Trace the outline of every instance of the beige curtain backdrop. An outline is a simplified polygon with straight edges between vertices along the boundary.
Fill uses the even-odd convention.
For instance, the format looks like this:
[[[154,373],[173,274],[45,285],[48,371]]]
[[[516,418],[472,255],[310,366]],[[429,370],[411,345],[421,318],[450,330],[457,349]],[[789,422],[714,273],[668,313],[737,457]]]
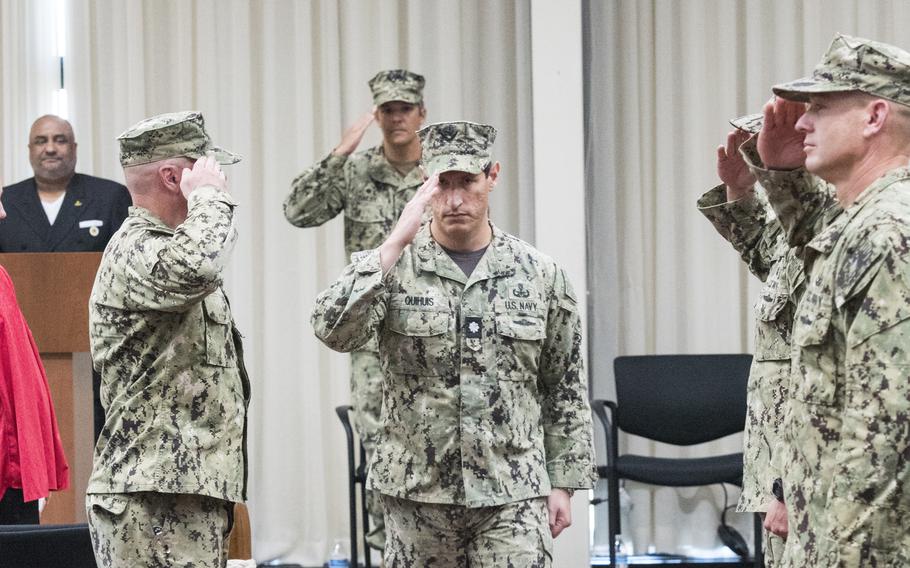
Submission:
[[[328,350],[314,339],[309,321],[313,300],[344,268],[341,218],[318,229],[297,230],[284,220],[281,205],[295,175],[327,154],[338,143],[343,128],[373,107],[367,81],[379,69],[403,67],[425,74],[428,121],[466,119],[491,123],[499,129],[495,156],[503,162],[503,178],[492,198],[493,218],[506,230],[533,238],[533,210],[531,197],[529,18],[528,2],[440,1],[230,0],[69,0],[71,34],[67,63],[70,114],[80,146],[79,170],[122,180],[115,137],[134,122],[157,113],[187,109],[200,109],[216,142],[245,156],[242,162],[227,169],[232,192],[237,196],[241,236],[229,269],[227,287],[237,323],[244,334],[248,368],[253,381],[250,432],[250,502],[255,554],[260,562],[277,557],[309,566],[323,563],[334,539],[348,536],[345,441],[333,407],[348,402],[348,357]],[[378,143],[380,135],[374,126],[361,147]]]
[[[57,56],[55,27],[56,11],[62,3],[58,0],[36,0],[27,2],[16,0],[0,0],[0,127],[0,177],[6,185],[32,175],[28,160],[27,146],[29,129],[33,120],[42,114],[55,111],[54,98],[56,89],[60,87],[60,64]],[[40,27],[36,22],[44,22]]]
[[[588,0],[585,5],[586,138],[589,226],[589,278],[592,357],[591,361],[594,396],[612,398],[612,359],[619,354],[749,352],[753,341],[751,307],[759,288],[735,254],[694,207],[697,197],[716,183],[715,150],[730,129],[726,119],[760,110],[773,84],[810,73],[836,31],[874,38],[910,49],[910,3],[903,0]],[[640,552],[653,544],[659,551],[683,551],[684,542],[704,550],[720,546],[715,534],[722,498],[719,489],[656,490],[630,484],[633,507],[623,531]],[[736,451],[742,442],[737,438],[682,451],[625,438],[620,444],[628,450],[649,455],[702,455],[708,451]],[[598,536],[602,538],[606,505],[598,506]],[[735,515],[741,531],[751,534],[743,515]]]

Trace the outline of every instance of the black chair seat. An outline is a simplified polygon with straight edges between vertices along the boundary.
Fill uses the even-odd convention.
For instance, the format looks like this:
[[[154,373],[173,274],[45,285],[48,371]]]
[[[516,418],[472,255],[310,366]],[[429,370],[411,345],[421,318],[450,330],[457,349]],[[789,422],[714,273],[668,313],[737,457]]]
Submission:
[[[743,463],[743,453],[701,458],[657,458],[628,454],[619,456],[616,465],[617,472],[623,478],[647,484],[677,487],[699,486],[717,483],[728,483],[741,486]]]

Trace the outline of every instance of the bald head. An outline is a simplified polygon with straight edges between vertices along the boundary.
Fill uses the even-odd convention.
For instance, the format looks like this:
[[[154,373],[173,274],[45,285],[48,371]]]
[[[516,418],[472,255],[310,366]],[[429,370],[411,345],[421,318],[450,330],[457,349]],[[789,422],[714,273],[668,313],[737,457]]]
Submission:
[[[194,160],[184,157],[176,157],[123,168],[126,184],[131,194],[141,195],[153,193],[160,189],[165,189],[174,183],[179,184],[183,169],[192,167]]]
[[[77,157],[75,138],[71,124],[66,120],[54,115],[44,115],[36,120],[31,127],[28,146],[29,150],[29,159],[35,175],[39,182],[56,184],[67,183],[74,173]]]
[[[33,132],[35,132],[36,128],[40,128],[46,124],[53,124],[58,126],[62,130],[66,131],[72,140],[75,143],[73,129],[71,123],[67,120],[56,115],[51,114],[47,114],[38,118],[33,122],[30,133],[30,139]]]
[[[124,172],[126,184],[132,198],[133,205],[144,208],[173,228],[185,220],[187,213],[187,201],[179,188],[184,168],[191,168],[195,160],[185,157],[176,157],[143,164],[125,167]]]

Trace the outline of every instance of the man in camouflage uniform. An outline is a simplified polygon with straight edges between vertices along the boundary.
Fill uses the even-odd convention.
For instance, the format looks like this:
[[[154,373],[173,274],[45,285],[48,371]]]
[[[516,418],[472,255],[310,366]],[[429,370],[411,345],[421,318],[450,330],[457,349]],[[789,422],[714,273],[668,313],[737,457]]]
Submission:
[[[768,203],[765,192],[778,190],[784,180],[767,177],[761,151],[776,166],[798,169],[802,163],[782,162],[778,152],[774,126],[784,118],[780,109],[795,104],[780,101],[768,105],[763,114],[748,115],[730,121],[738,129],[728,134],[727,145],[718,147],[718,173],[723,182],[703,195],[698,202],[699,209],[740,254],[752,273],[765,283],[755,307],[756,337],[754,357],[749,380],[747,419],[744,434],[744,464],[743,487],[737,511],[762,513],[765,518],[764,555],[766,566],[783,566],[784,540],[788,531],[786,511],[780,490],[785,450],[782,435],[782,425],[790,382],[792,325],[797,303],[805,288],[801,246],[791,246],[786,228],[780,223]],[[821,180],[803,171],[801,176],[788,180],[803,193],[815,192],[822,198],[811,212],[827,223],[841,212],[833,198],[833,188]],[[762,175],[769,188],[754,186],[758,175]],[[771,129],[762,129],[766,116]],[[799,159],[804,160],[801,144],[798,148]],[[759,149],[757,143],[759,136],[765,142]]]
[[[378,72],[369,82],[375,107],[345,132],[339,145],[324,159],[297,177],[284,204],[284,212],[288,221],[299,227],[317,227],[344,211],[345,243],[347,259],[353,252],[377,248],[388,235],[406,204],[423,182],[423,176],[417,166],[422,151],[417,133],[426,116],[423,98],[424,77],[406,70],[397,69]],[[369,460],[372,456],[380,426],[381,372],[375,339],[351,353],[351,399],[354,410],[353,420]],[[381,550],[385,540],[381,502],[372,493],[367,500],[373,528],[366,537],[370,545]],[[383,132],[383,144],[354,154],[368,126],[375,120]]]
[[[698,208],[720,233],[740,254],[752,273],[763,282],[764,286],[754,308],[756,320],[756,338],[747,396],[748,405],[744,436],[743,484],[737,511],[765,513],[777,503],[771,492],[773,480],[781,475],[772,468],[772,455],[781,450],[780,431],[783,411],[784,391],[790,373],[790,335],[796,298],[791,293],[791,283],[797,286],[801,284],[802,262],[788,244],[779,224],[769,212],[765,198],[755,187],[755,180],[738,150],[750,135],[760,131],[762,114],[745,116],[730,122],[738,129],[728,135],[727,144],[718,148],[718,173],[723,183],[706,192],[698,201]],[[783,540],[769,531],[765,531],[763,548],[766,567],[779,566],[783,551]]]
[[[199,112],[163,114],[140,122],[119,136],[120,158],[134,206],[105,251],[90,298],[90,336],[94,366],[102,375],[102,399],[107,419],[96,447],[86,498],[89,527],[99,567],[148,566],[225,566],[233,502],[246,499],[246,409],[249,398],[249,384],[243,363],[241,342],[222,285],[222,272],[237,237],[233,217],[235,204],[218,164],[234,164],[240,158],[211,144]]]
[[[789,451],[782,487],[790,514],[791,533],[784,556],[792,566],[910,566],[910,534],[905,525],[910,511],[910,430],[907,425],[910,412],[910,350],[910,167],[910,53],[880,42],[838,35],[810,77],[774,87],[776,96],[809,104],[794,126],[803,139],[806,170],[832,183],[844,212],[817,232],[805,246],[806,281],[804,294],[798,305],[793,332],[793,379],[783,428]],[[769,200],[785,226],[792,226],[791,243],[811,237],[798,232],[814,224],[793,224],[786,220],[813,208],[818,196],[793,189],[769,194]]]
[[[425,169],[435,173],[416,193],[387,239],[378,248],[358,254],[337,281],[318,297],[312,320],[317,336],[334,350],[356,350],[377,333],[383,373],[383,426],[369,472],[369,486],[383,494],[387,525],[386,565],[393,568],[404,566],[550,567],[552,539],[571,523],[569,501],[573,489],[590,487],[595,479],[591,419],[581,352],[581,327],[575,295],[563,270],[551,259],[490,223],[487,197],[497,180],[501,165],[491,162],[490,151],[496,132],[491,126],[462,122],[431,125],[421,131]],[[432,221],[421,226],[426,206],[432,208]]]

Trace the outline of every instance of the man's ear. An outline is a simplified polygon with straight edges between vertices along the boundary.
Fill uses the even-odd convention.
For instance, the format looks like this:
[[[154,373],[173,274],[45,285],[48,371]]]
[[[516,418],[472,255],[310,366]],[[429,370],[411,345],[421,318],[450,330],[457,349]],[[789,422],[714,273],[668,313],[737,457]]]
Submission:
[[[891,112],[890,102],[882,99],[875,99],[866,106],[867,113],[864,128],[864,134],[868,136],[876,134],[882,130]]]
[[[501,167],[500,163],[497,160],[491,167],[488,176],[490,183],[490,190],[492,190],[498,180],[499,175]]]
[[[159,167],[158,172],[159,179],[163,186],[169,190],[179,192],[180,190],[180,175],[179,168],[172,164],[166,164]]]

